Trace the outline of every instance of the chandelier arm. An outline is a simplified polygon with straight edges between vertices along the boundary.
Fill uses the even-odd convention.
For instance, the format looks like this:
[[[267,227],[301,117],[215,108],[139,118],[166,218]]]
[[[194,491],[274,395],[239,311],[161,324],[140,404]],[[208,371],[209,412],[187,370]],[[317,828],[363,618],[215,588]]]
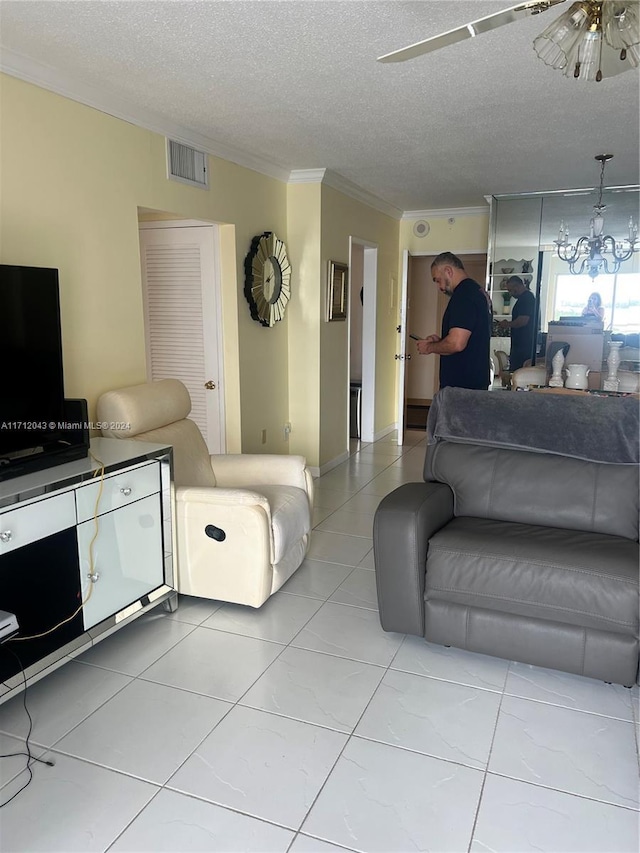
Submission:
[[[609,250],[616,261],[623,262],[629,259],[632,255],[634,250],[632,245],[629,249],[620,251],[617,249],[616,242],[613,236],[607,235],[600,239],[604,248],[608,244],[610,246]]]
[[[559,241],[555,241],[558,246],[558,254],[561,260],[571,264],[576,262],[580,256],[584,254],[589,244],[589,238],[582,236],[573,247],[570,243],[560,243]]]

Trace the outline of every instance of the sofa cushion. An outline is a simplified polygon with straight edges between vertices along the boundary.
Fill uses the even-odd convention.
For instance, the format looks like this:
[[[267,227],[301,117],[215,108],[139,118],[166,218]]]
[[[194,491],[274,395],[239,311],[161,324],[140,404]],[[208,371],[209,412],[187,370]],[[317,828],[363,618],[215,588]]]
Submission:
[[[425,479],[447,483],[454,493],[456,516],[469,516],[609,534],[638,541],[639,495],[639,466],[594,463],[562,456],[454,443],[442,441],[428,448],[425,465]]]
[[[530,617],[638,636],[638,578],[639,544],[618,536],[459,516],[430,538],[427,554],[425,600],[438,599]]]

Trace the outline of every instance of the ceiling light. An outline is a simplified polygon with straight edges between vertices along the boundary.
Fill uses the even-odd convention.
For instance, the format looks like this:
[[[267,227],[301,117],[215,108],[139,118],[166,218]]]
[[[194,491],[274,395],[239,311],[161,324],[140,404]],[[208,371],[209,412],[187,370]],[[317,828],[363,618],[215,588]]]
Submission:
[[[640,4],[631,0],[581,0],[575,3],[534,40],[534,50],[545,63],[555,69],[562,70],[565,76],[599,82],[604,78],[630,67],[637,68],[640,63]],[[619,64],[626,60],[628,64],[621,68]]]
[[[604,235],[604,213],[607,207],[602,202],[605,164],[614,157],[610,154],[600,154],[594,158],[601,163],[600,183],[597,203],[594,207],[590,225],[589,235],[581,236],[575,244],[569,243],[569,232],[563,220],[560,225],[558,239],[554,241],[558,248],[558,257],[568,263],[571,274],[580,275],[586,272],[594,280],[601,271],[607,274],[618,273],[621,264],[632,256],[637,242],[638,226],[631,215],[628,225],[628,237],[616,240],[612,235]]]

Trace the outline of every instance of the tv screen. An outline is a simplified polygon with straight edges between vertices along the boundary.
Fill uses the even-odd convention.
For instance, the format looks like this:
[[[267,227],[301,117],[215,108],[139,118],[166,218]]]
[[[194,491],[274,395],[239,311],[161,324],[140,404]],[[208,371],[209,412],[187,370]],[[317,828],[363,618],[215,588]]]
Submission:
[[[64,416],[64,395],[58,273],[56,269],[20,266],[0,265],[0,455],[45,444]]]

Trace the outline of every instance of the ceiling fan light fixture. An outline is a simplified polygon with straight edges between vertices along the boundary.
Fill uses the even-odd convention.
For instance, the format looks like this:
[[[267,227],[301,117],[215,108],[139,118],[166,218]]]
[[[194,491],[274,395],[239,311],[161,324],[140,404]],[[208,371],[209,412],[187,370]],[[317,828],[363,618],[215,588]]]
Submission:
[[[640,0],[574,0],[566,11],[535,38],[533,45],[535,52],[545,64],[571,78],[598,82],[607,77],[611,77],[640,66]],[[476,20],[379,57],[379,61],[387,62],[405,61],[491,31],[525,17],[545,12],[567,0],[526,0],[518,5]]]
[[[613,48],[620,51],[626,50],[640,43],[640,5],[636,2],[622,2],[622,0],[611,0],[603,3],[602,12],[602,23],[605,40]]]
[[[633,45],[625,50],[625,56],[621,59],[626,59],[633,68],[638,68],[640,65],[640,47],[636,45]]]
[[[551,67],[557,70],[565,69],[568,65],[570,56],[588,32],[591,25],[591,16],[589,7],[586,2],[576,2],[566,12],[548,26],[534,41],[533,46],[539,58]]]
[[[603,36],[601,30],[590,30],[573,48],[568,57],[568,63],[564,72],[566,76],[584,80],[600,82],[603,76],[602,71],[602,58]]]

